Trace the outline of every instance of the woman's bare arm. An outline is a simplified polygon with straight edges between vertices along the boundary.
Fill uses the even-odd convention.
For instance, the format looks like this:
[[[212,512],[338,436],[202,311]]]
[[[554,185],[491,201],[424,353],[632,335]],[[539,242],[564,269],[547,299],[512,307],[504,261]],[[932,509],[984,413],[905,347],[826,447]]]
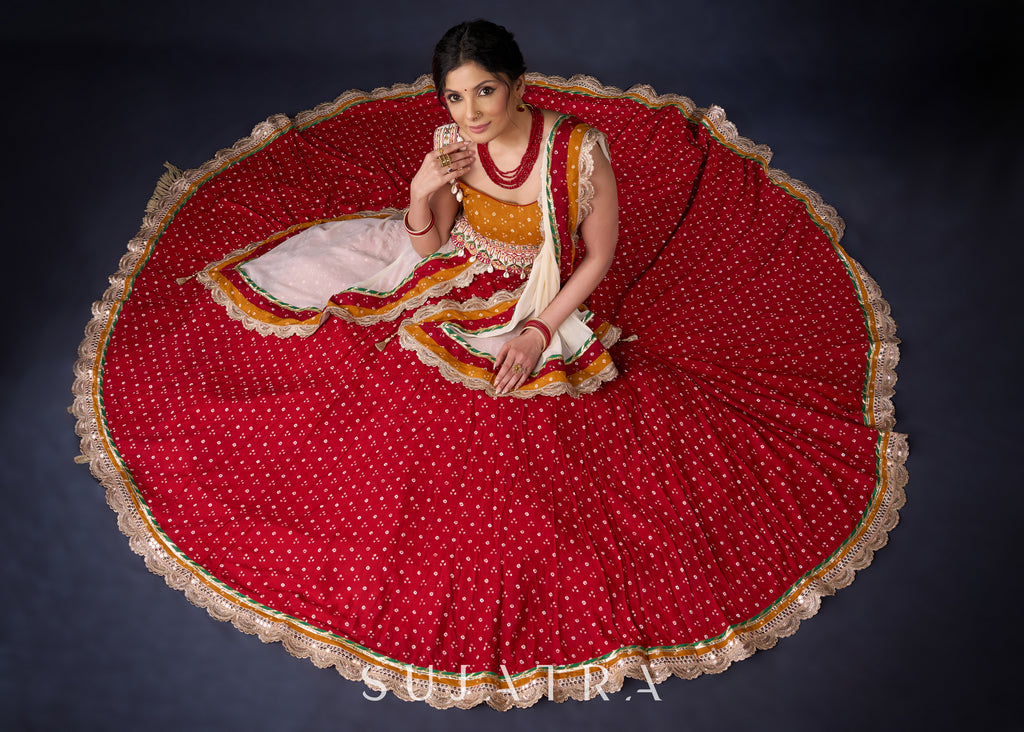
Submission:
[[[428,226],[433,215],[433,226],[422,234],[410,237],[412,247],[423,258],[438,251],[450,234],[460,204],[450,191],[450,183],[468,171],[475,157],[475,147],[472,143],[456,142],[442,148],[451,158],[450,171],[439,163],[439,151],[432,151],[426,155],[420,168],[410,184],[410,205],[406,219],[407,226],[417,232]]]
[[[587,248],[585,256],[578,267],[539,316],[554,331],[587,299],[604,277],[611,266],[618,238],[618,202],[615,178],[610,162],[600,149],[595,147],[593,151],[594,169],[591,176],[594,192],[591,212],[583,222],[581,229]],[[537,330],[525,329],[522,334],[506,343],[499,352],[495,362],[496,375],[494,381],[495,388],[501,393],[512,391],[526,381],[544,349],[544,338]],[[513,364],[530,364],[520,373],[513,372]]]

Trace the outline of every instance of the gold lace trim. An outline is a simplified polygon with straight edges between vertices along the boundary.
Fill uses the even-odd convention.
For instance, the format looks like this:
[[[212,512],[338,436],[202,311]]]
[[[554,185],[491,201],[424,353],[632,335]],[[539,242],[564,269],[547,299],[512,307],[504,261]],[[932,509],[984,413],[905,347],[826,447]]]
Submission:
[[[250,153],[293,126],[285,115],[275,115],[256,125],[251,133],[198,168],[186,171],[155,191],[139,232],[131,239],[103,297],[94,304],[76,359],[72,409],[83,454],[93,474],[106,490],[106,498],[134,552],[144,557],[147,567],[213,617],[268,642],[280,641],[288,652],[324,668],[332,665],[347,679],[359,681],[363,673],[401,699],[420,698],[429,688],[424,671],[366,651],[361,647],[262,606],[215,581],[178,552],[154,526],[108,434],[102,417],[100,381],[105,345],[130,284],[164,226],[197,186],[243,155]],[[646,669],[657,684],[672,675],[692,679],[704,673],[715,673],[795,632],[802,620],[816,614],[822,598],[851,583],[857,570],[870,565],[875,550],[883,546],[905,500],[907,441],[902,433],[880,433],[878,494],[859,534],[836,555],[833,562],[780,599],[770,617],[732,629],[723,638],[684,648],[621,649],[601,657],[607,676],[603,690],[618,691],[626,678],[644,680]],[[456,682],[436,678],[427,703],[436,708],[469,708],[485,703],[498,710],[531,706],[548,694],[544,670],[531,674],[519,674],[511,689],[501,674],[472,674],[465,696]],[[635,86],[624,92],[585,76],[563,77],[528,74],[529,83],[604,97],[628,96],[651,106],[674,104],[689,117],[704,118],[720,140],[745,154],[759,157],[767,167],[770,150],[739,136],[717,106],[702,115],[688,98],[675,95],[658,96],[650,86]],[[890,310],[873,280],[853,264],[881,338],[875,354],[869,417],[882,429],[893,424],[891,397],[897,353]],[[355,89],[295,117],[295,126],[304,127],[337,113],[356,101],[421,94],[431,88],[430,78],[422,75],[414,84],[375,89],[370,95]],[[587,677],[583,663],[555,668],[552,695],[555,701],[595,697],[595,676]],[[781,172],[769,169],[771,177],[805,200],[810,211],[839,238],[843,230],[842,220],[813,190]]]
[[[170,194],[171,187],[176,180],[182,176],[182,171],[174,165],[165,161],[164,166],[166,170],[159,178],[149,201],[147,202],[145,210],[149,213],[154,212],[159,206],[160,200],[164,197]]]
[[[320,328],[330,315],[364,326],[398,319],[406,312],[422,306],[428,299],[446,294],[453,289],[467,285],[480,273],[486,270],[486,264],[474,262],[456,277],[435,283],[419,294],[384,312],[356,316],[341,306],[329,304],[321,312],[319,318],[301,323],[273,323],[245,311],[220,286],[211,276],[210,272],[264,244],[265,240],[236,250],[197,273],[196,279],[209,290],[214,301],[223,306],[231,319],[241,322],[246,329],[255,331],[261,335],[274,335],[280,337],[298,336],[307,337]],[[378,217],[382,214],[390,215],[402,212],[396,209],[384,209],[377,212],[363,212],[349,216],[349,218]]]
[[[592,203],[595,191],[591,178],[594,170],[593,148],[605,138],[604,133],[594,128],[590,128],[584,135],[581,145],[579,160],[578,209],[577,236],[582,223],[592,211]]]
[[[594,392],[604,383],[613,379],[619,374],[609,357],[609,365],[578,384],[563,382],[554,382],[539,388],[522,389],[500,394],[488,380],[467,376],[421,343],[406,329],[406,325],[421,322],[438,313],[450,310],[457,312],[487,310],[500,303],[517,299],[525,287],[525,283],[512,293],[506,290],[498,291],[486,300],[476,297],[463,301],[443,300],[420,309],[410,318],[403,322],[399,330],[399,337],[402,347],[415,353],[423,364],[436,368],[446,380],[463,385],[471,390],[481,390],[493,397],[511,397],[523,399],[539,396],[555,396],[563,394],[575,397]],[[619,329],[612,327],[604,338],[613,344],[619,335]]]
[[[870,426],[880,430],[892,430],[895,425],[895,412],[892,402],[897,378],[895,370],[899,360],[899,340],[896,336],[896,325],[890,313],[890,306],[883,297],[879,286],[857,261],[850,257],[842,248],[837,246],[838,250],[854,269],[863,299],[867,304],[866,310],[875,335],[869,359],[874,369],[874,378],[870,379],[868,399],[871,404],[867,414],[871,420]]]

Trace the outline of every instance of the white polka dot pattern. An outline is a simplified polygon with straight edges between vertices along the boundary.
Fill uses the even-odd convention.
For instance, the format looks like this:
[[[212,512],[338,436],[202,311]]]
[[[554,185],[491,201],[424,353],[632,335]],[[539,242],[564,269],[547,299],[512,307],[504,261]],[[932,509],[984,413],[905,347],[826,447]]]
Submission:
[[[585,398],[499,399],[449,383],[402,348],[374,349],[393,324],[364,327],[333,318],[309,338],[263,337],[239,326],[194,281],[180,286],[174,279],[301,221],[406,204],[408,182],[443,117],[431,93],[360,103],[303,129],[290,129],[197,184],[149,249],[101,349],[102,426],[154,523],[192,563],[251,600],[405,664],[447,670],[519,672],[543,664],[578,664],[628,646],[693,648],[788,602],[794,587],[858,541],[886,487],[879,455],[886,434],[871,425],[869,391],[876,334],[850,264],[800,198],[771,180],[758,159],[739,154],[676,108],[540,88],[530,89],[534,104],[574,114],[607,133],[619,186],[621,231],[616,263],[589,306],[636,338],[611,349],[621,376]],[[464,300],[478,294],[472,284],[447,295]]]

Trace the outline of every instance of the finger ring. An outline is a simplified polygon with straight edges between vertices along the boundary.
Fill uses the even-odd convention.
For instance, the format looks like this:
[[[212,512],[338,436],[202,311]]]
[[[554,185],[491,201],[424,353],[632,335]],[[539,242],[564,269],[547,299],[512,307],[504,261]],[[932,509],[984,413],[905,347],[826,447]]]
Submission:
[[[438,160],[442,167],[449,167],[451,164],[451,159],[447,152],[441,151]]]
[[[518,374],[522,373],[524,369],[523,368],[520,364],[514,364],[512,368],[512,371],[517,374]]]

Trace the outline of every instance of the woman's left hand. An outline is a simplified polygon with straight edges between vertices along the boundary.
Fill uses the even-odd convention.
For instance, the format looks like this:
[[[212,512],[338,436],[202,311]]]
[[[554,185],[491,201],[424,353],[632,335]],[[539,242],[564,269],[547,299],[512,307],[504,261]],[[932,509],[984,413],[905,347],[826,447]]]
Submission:
[[[544,349],[544,337],[531,327],[515,338],[505,343],[499,352],[495,362],[495,376],[492,382],[499,394],[509,393],[522,386],[531,375]]]

